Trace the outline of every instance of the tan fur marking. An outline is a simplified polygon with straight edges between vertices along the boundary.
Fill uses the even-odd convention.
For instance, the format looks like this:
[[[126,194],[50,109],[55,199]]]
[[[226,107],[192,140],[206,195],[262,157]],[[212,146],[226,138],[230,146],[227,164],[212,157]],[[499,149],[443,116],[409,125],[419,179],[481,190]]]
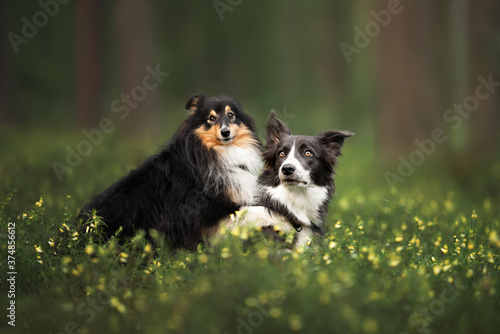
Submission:
[[[243,123],[239,126],[235,124],[231,124],[230,127],[231,129],[236,135],[232,143],[233,144],[240,147],[245,148],[252,146],[255,146],[257,143],[256,139],[252,136],[252,131],[250,131]]]
[[[211,116],[215,116],[213,117],[217,118],[217,113],[213,110],[211,110],[209,116],[209,117]],[[208,120],[206,121],[210,123],[210,120],[206,119]]]
[[[227,145],[235,145],[244,148],[248,148],[257,145],[258,142],[254,138],[251,131],[243,124],[239,126],[235,124],[230,124],[229,126],[233,134],[235,134],[235,137],[232,143]],[[200,126],[195,132],[206,147],[210,149],[211,148],[217,150],[221,148],[223,144],[218,140],[218,135],[220,132],[220,126],[217,124],[206,131],[205,126]]]
[[[224,145],[218,140],[217,139],[217,134],[220,130],[220,126],[216,124],[212,127],[207,130],[206,130],[204,125],[200,126],[199,128],[195,130],[195,132],[206,147],[210,149],[219,145]]]
[[[189,114],[191,115],[195,114],[198,108],[198,103],[200,99],[200,97],[196,97],[191,103],[190,107],[189,108]]]
[[[229,105],[226,105],[225,109],[226,115],[230,110],[231,112],[231,109]]]

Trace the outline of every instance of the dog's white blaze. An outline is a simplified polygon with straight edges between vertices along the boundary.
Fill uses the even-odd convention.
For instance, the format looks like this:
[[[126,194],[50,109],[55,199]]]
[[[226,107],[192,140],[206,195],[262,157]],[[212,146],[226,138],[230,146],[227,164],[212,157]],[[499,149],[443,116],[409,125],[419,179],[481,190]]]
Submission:
[[[225,145],[221,147],[226,151],[220,155],[226,172],[222,174],[224,178],[227,178],[227,185],[232,189],[232,193],[237,203],[247,205],[253,204],[258,190],[257,178],[262,166],[261,156],[257,149],[252,148],[248,149],[245,149],[235,145]],[[247,170],[240,168],[244,166]]]
[[[296,159],[295,154],[296,154],[295,141],[294,142],[288,156],[287,157],[280,167],[280,179],[284,179],[288,176],[285,176],[282,172],[281,167],[286,164],[290,164],[294,166],[295,168],[295,173],[294,171],[295,178],[299,181],[306,182],[304,183],[309,184],[311,182],[310,177],[310,171],[304,169],[302,165],[299,160]],[[303,186],[303,185],[299,183],[298,186]]]
[[[321,206],[328,197],[328,192],[327,188],[314,185],[310,185],[306,187],[292,186],[287,186],[282,184],[276,187],[265,186],[263,190],[270,195],[272,199],[281,203],[305,225],[310,226],[311,222],[316,224],[319,218],[319,210]]]

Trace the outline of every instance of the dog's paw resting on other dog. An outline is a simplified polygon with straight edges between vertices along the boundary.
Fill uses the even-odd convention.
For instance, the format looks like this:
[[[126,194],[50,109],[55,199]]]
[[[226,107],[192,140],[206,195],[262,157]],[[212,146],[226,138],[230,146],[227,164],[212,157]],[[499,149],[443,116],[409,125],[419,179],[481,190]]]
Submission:
[[[291,131],[284,123],[280,121],[275,112],[271,111],[266,128],[266,143],[263,155],[264,161],[264,168],[258,179],[259,187],[258,199],[255,206],[242,206],[239,210],[245,212],[242,218],[234,221],[227,220],[226,225],[229,229],[238,226],[260,226],[267,234],[286,235],[295,231],[294,246],[304,245],[311,236],[324,234],[324,222],[329,204],[335,191],[334,180],[335,168],[345,138],[355,135],[348,131],[325,131],[316,136],[309,136],[291,135]],[[273,239],[280,239],[275,236]]]

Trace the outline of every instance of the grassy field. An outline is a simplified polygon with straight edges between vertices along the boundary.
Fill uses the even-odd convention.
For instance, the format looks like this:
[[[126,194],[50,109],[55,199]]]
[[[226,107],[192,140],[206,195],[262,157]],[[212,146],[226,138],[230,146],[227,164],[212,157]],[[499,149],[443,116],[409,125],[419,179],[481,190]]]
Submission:
[[[75,148],[81,139],[33,130],[30,135],[10,133],[0,134],[0,196],[1,302],[3,313],[0,328],[2,333],[270,333],[496,333],[500,325],[500,198],[497,192],[468,189],[454,182],[431,161],[420,168],[400,186],[391,188],[386,183],[372,150],[353,141],[346,144],[338,172],[337,193],[330,207],[327,235],[324,240],[312,240],[310,246],[284,255],[255,231],[229,231],[223,244],[215,249],[201,247],[195,252],[184,251],[173,253],[164,247],[154,249],[141,234],[121,246],[114,240],[104,244],[98,244],[100,220],[97,216],[80,234],[71,227],[72,219],[87,198],[111,183],[157,149],[158,138],[145,141],[126,141],[117,137],[107,138],[59,181],[50,165],[55,161],[65,163],[67,145]],[[483,174],[470,179],[476,185],[500,184],[500,160]],[[15,327],[8,326],[9,302],[15,300]],[[15,298],[9,298],[8,293],[12,288],[8,265],[15,269]],[[10,235],[15,235],[15,252],[7,253]],[[15,256],[14,263],[7,263],[7,255]],[[15,223],[15,230],[7,228],[9,223]]]

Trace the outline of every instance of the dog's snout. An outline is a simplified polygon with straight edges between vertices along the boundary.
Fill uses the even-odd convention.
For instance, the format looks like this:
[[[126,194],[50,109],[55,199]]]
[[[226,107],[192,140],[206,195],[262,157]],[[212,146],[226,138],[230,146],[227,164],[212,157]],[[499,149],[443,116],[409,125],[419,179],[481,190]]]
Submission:
[[[283,165],[281,169],[282,169],[282,173],[287,176],[288,176],[292,175],[295,171],[295,166],[291,164],[286,164],[284,165]]]
[[[220,132],[221,136],[225,138],[229,137],[231,133],[231,130],[230,129],[226,127],[227,128],[222,128]]]

